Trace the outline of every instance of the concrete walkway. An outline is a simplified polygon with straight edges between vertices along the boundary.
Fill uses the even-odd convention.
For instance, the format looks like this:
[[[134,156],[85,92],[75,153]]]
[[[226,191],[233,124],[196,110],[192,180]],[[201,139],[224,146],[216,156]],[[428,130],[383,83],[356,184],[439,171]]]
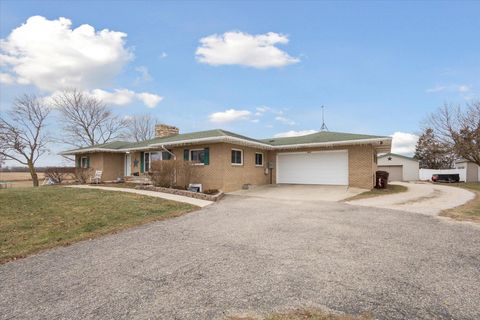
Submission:
[[[254,187],[253,189],[247,190],[241,190],[229,193],[233,195],[271,199],[301,201],[330,201],[337,202],[354,196],[363,192],[368,191],[367,189],[354,188],[345,186],[327,185],[311,185],[289,184],[273,184]]]
[[[462,205],[476,197],[474,193],[461,188],[428,183],[413,183],[395,182],[394,184],[402,185],[409,189],[405,192],[351,201],[347,204],[390,209],[399,210],[424,214],[431,215],[438,215],[441,211]]]
[[[88,189],[95,189],[111,191],[124,192],[132,193],[137,194],[154,197],[175,201],[180,202],[191,204],[200,207],[206,207],[214,202],[205,200],[192,198],[184,196],[165,193],[155,191],[132,189],[127,188],[107,187],[100,186],[82,185],[72,185],[67,187],[75,188]]]

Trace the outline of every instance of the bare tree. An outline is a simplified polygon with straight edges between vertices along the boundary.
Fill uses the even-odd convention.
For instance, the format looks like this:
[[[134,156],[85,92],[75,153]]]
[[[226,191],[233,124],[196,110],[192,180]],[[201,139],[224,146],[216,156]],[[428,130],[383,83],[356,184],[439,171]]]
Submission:
[[[62,119],[64,133],[63,142],[77,147],[90,146],[106,143],[121,137],[126,126],[126,121],[113,113],[101,100],[75,89],[72,89],[61,92],[53,97],[53,105],[60,111]]]
[[[35,167],[36,161],[47,151],[48,135],[44,132],[47,118],[51,109],[45,105],[43,101],[34,95],[24,95],[14,100],[12,109],[7,112],[6,115],[0,115],[0,157],[10,160],[16,161],[28,167],[33,183],[35,187],[39,185],[38,178]]]
[[[143,115],[138,115],[134,116],[127,120],[127,131],[126,135],[131,139],[137,142],[153,139],[155,136],[155,126],[158,122],[156,118],[155,118],[150,114],[145,114]]]
[[[454,106],[446,104],[439,108],[437,112],[431,115],[429,119],[429,123],[439,140],[446,145],[448,145],[455,154],[467,160],[475,163],[480,166],[480,101],[469,103],[463,109],[459,106]]]

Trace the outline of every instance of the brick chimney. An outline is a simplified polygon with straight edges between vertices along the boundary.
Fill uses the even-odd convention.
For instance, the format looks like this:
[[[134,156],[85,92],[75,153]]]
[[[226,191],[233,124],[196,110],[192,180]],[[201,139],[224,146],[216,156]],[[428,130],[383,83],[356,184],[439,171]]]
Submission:
[[[171,136],[179,134],[179,130],[177,127],[164,124],[156,124],[155,127],[155,137],[158,138]]]

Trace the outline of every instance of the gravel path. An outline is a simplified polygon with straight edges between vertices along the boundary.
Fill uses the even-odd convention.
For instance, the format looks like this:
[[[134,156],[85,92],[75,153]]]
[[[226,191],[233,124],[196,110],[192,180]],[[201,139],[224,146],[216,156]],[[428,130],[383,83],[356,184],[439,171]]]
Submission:
[[[347,205],[342,203],[271,200],[252,197],[227,196],[225,200],[179,218],[150,224],[120,233],[49,251],[0,266],[0,319],[223,319],[226,315],[263,313],[292,307],[317,306],[350,313],[370,311],[379,319],[480,319],[480,227],[470,224],[444,221],[430,216],[398,211]]]
[[[405,192],[346,202],[349,204],[389,209],[399,210],[430,215],[438,215],[441,211],[459,206],[475,198],[475,193],[470,191],[456,187],[426,183],[408,183],[396,182],[393,184],[403,185],[409,189]]]

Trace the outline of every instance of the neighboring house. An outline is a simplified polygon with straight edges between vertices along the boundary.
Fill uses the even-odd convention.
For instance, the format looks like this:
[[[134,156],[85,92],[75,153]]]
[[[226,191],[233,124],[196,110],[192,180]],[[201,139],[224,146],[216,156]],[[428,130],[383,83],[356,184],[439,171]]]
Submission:
[[[474,163],[464,159],[459,159],[461,160],[456,161],[455,166],[456,169],[464,169],[465,171],[465,182],[476,182],[480,181],[480,169],[478,165]]]
[[[391,153],[387,153],[378,157],[378,170],[386,171],[389,172],[389,181],[414,181],[419,180],[419,162],[412,158],[401,155]]]
[[[320,132],[304,136],[266,139],[259,140],[222,130],[213,130],[181,134],[176,127],[164,125],[156,125],[156,139],[136,143],[124,142],[115,142],[62,152],[66,155],[75,155],[77,167],[89,167],[103,171],[103,181],[114,180],[120,177],[143,175],[148,171],[153,160],[167,160],[173,158],[188,161],[195,161],[198,165],[198,177],[196,183],[201,183],[204,189],[219,189],[227,192],[240,189],[246,184],[257,185],[280,183],[342,185],[369,189],[374,187],[377,153],[389,152],[391,148],[391,137],[331,132]],[[179,185],[186,183],[178,180]]]

